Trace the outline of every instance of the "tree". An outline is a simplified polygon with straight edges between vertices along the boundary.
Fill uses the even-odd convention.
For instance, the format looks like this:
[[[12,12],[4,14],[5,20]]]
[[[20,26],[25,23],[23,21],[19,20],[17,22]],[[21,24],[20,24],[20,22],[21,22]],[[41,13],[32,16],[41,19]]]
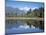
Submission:
[[[31,11],[33,10],[29,9],[28,13],[27,11],[27,16],[31,16]]]
[[[36,16],[35,17],[39,16],[38,13],[39,15],[39,10],[38,9],[34,9],[32,13],[32,16]]]
[[[40,17],[44,17],[44,8],[42,6],[40,9],[39,7]]]
[[[29,14],[31,13],[31,9],[28,9],[30,10],[26,13]]]

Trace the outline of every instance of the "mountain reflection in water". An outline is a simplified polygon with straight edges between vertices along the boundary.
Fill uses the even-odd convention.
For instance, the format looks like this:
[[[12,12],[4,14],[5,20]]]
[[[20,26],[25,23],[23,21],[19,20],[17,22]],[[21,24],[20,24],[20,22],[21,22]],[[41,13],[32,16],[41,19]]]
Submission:
[[[40,27],[36,27],[32,24],[34,23],[31,23],[32,21],[29,22],[29,25],[26,19],[25,21],[23,20],[6,20],[6,27],[5,25],[6,29],[6,33],[9,34],[7,33],[11,34],[14,33],[12,34],[21,33],[30,33],[39,32],[43,32],[43,29],[38,28]]]

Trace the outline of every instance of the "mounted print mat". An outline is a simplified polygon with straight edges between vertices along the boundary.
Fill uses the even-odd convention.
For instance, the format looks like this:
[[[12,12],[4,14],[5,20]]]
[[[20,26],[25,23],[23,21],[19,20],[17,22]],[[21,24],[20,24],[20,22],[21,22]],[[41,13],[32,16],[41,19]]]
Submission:
[[[37,33],[44,32],[44,3],[40,2],[29,2],[21,1],[17,1],[5,0],[5,34],[18,34],[31,33]]]

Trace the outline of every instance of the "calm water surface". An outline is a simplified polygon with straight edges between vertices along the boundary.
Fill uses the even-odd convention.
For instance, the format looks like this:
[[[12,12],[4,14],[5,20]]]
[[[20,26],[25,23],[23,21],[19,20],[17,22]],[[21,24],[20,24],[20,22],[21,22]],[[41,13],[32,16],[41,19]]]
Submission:
[[[6,20],[6,27],[5,25],[6,29],[6,33],[8,34],[12,34],[23,33],[30,33],[39,32],[43,32],[43,30],[38,27],[36,27],[30,24],[30,26],[28,25],[26,21],[22,20]]]

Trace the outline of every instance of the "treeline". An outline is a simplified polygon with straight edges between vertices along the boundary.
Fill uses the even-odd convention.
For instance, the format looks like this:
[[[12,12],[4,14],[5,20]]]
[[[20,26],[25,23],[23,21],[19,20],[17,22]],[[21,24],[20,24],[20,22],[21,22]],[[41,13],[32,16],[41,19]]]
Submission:
[[[37,9],[34,9],[32,12],[31,8],[27,13],[27,16],[32,17],[44,17],[44,9],[45,8],[41,7]]]
[[[20,15],[16,15],[18,14],[15,12],[13,12],[7,13],[7,11],[5,15],[9,17],[15,16],[15,17],[19,16],[17,17],[44,17],[44,7],[40,7],[40,8],[32,10],[33,9],[29,9],[29,11],[26,11],[28,12]]]

